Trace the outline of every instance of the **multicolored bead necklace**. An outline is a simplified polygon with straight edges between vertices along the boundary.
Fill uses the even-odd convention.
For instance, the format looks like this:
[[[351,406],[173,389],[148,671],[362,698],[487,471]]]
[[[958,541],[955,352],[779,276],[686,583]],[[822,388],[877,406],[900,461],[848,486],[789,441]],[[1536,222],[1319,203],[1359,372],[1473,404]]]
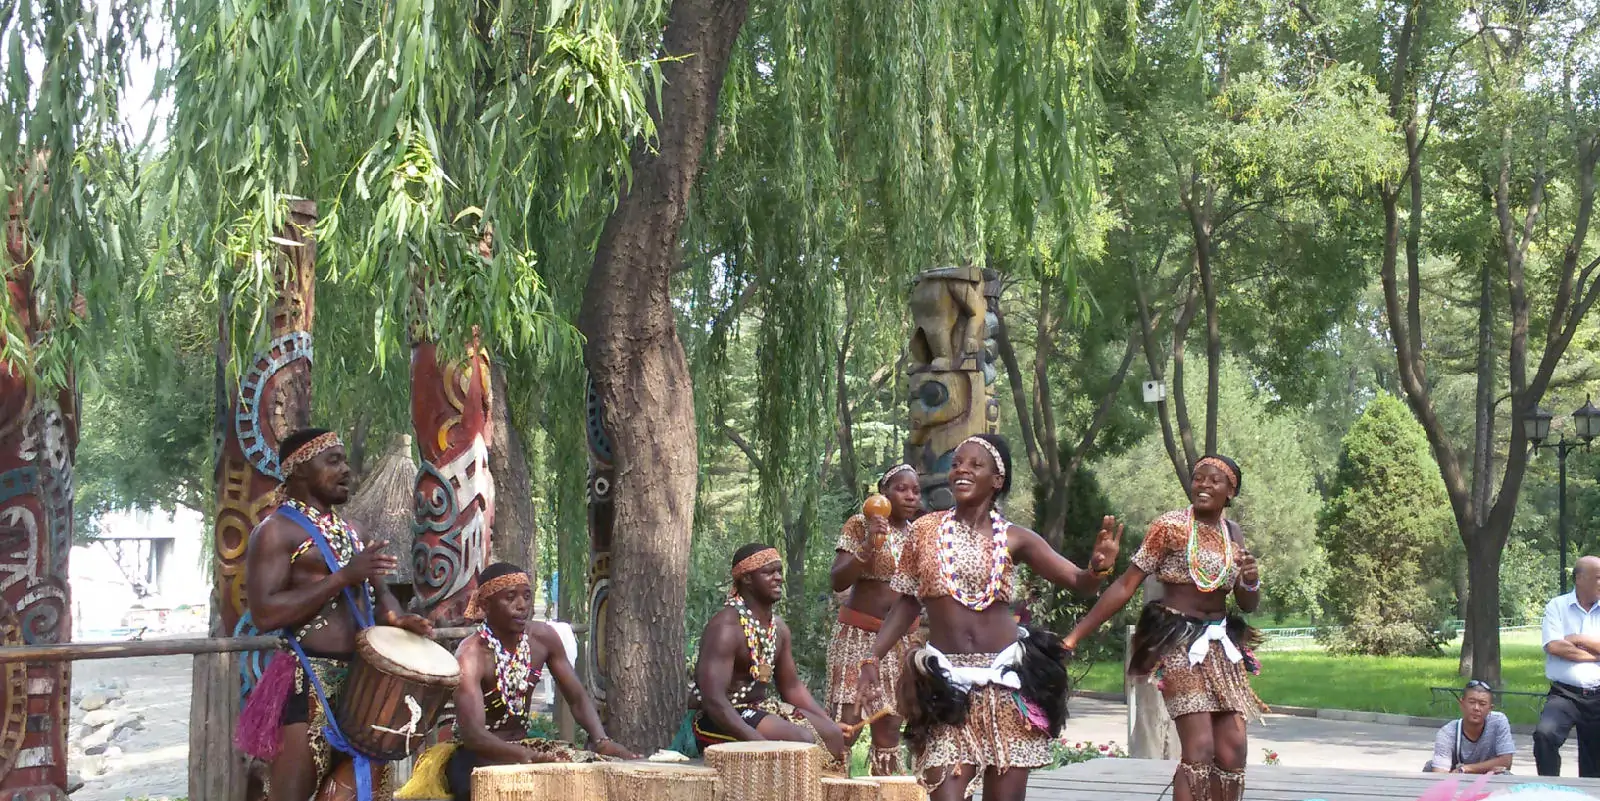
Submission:
[[[762,625],[737,592],[730,591],[726,605],[734,608],[738,613],[752,662],[749,675],[757,682],[770,683],[772,679],[777,647],[777,628],[775,620],[763,630]]]
[[[314,524],[324,536],[335,556],[340,568],[346,565],[363,549],[361,541],[351,526],[331,510],[325,513],[317,510],[297,499],[287,497],[282,504],[298,511]],[[363,582],[368,610],[374,609],[373,592],[370,582]]]
[[[958,583],[956,577],[956,550],[955,531],[958,526],[970,532],[971,527],[957,520],[953,509],[945,514],[938,531],[941,578],[950,596],[966,607],[975,611],[983,611],[994,602],[1010,562],[1007,536],[1009,524],[996,509],[991,509],[992,543],[991,568],[987,583],[982,591],[975,594],[966,592]]]
[[[1188,510],[1190,530],[1187,546],[1187,557],[1189,574],[1196,587],[1202,591],[1209,592],[1217,590],[1231,581],[1234,563],[1232,538],[1226,533],[1226,521],[1222,523],[1223,528],[1219,533],[1223,543],[1221,558],[1223,563],[1215,575],[1208,575],[1200,563],[1199,525],[1192,506]]]
[[[497,686],[507,710],[513,718],[526,722],[531,720],[531,710],[528,699],[543,672],[533,668],[529,635],[525,630],[516,650],[510,654],[486,622],[479,625],[479,634],[488,645],[494,657]]]

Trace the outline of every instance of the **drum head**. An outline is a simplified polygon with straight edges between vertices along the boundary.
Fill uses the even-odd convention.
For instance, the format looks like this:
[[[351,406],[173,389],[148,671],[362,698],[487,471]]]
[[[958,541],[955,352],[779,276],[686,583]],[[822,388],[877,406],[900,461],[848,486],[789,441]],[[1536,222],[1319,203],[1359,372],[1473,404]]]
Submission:
[[[445,648],[429,639],[400,628],[380,625],[364,630],[360,635],[358,641],[375,662],[399,668],[399,672],[424,677],[445,679],[458,678],[460,671],[456,658]]]

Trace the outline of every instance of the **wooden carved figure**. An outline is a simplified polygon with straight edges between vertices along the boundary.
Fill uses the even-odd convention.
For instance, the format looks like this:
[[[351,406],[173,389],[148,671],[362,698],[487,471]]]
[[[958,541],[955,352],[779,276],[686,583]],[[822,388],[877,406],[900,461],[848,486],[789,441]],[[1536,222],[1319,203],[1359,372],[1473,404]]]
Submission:
[[[610,581],[610,553],[615,512],[613,504],[614,467],[610,440],[604,426],[600,401],[590,380],[586,393],[586,430],[589,452],[588,519],[590,538],[590,566],[588,603],[589,625],[587,656],[587,670],[591,695],[605,714],[606,687],[605,617]]]

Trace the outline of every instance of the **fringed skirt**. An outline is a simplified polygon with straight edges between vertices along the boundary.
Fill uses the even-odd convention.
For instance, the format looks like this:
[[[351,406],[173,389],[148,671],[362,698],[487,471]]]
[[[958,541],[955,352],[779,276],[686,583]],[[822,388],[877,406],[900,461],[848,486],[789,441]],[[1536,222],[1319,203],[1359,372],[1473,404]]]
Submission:
[[[963,766],[975,767],[973,782],[966,788],[969,798],[976,790],[983,773],[990,768],[1003,772],[1013,768],[1032,769],[1052,764],[1052,743],[1065,717],[1068,686],[1059,639],[1048,633],[1030,631],[1018,641],[1023,645],[1021,658],[1012,666],[1022,685],[1018,690],[996,683],[978,684],[964,690],[929,658],[930,648],[913,651],[903,680],[900,699],[906,710],[906,731],[916,772],[926,789],[933,790]],[[943,656],[954,668],[990,668],[1001,654],[951,654]]]
[[[1231,614],[1223,621],[1207,621],[1186,615],[1156,602],[1146,605],[1137,624],[1132,644],[1130,672],[1135,675],[1154,675],[1171,719],[1195,713],[1232,712],[1255,718],[1270,710],[1251,689],[1247,674],[1260,672],[1253,651],[1260,643],[1260,634],[1239,615]],[[1204,639],[1203,654],[1197,661],[1192,655],[1198,641]]]
[[[858,684],[861,662],[871,656],[876,637],[883,621],[844,606],[835,624],[827,655],[828,665],[827,710],[835,720],[841,720],[845,707],[860,705]],[[882,690],[881,705],[895,715],[893,704],[904,658],[913,641],[913,634],[903,637],[879,664],[879,673]],[[878,711],[857,709],[857,714],[863,719]]]

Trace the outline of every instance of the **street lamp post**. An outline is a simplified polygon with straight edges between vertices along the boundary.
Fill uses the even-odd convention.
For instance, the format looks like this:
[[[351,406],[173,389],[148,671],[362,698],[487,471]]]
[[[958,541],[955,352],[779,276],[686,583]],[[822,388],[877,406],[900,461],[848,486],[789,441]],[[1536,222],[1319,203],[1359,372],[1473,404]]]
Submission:
[[[1591,399],[1586,399],[1585,406],[1573,412],[1572,417],[1577,430],[1578,439],[1569,440],[1563,432],[1560,441],[1547,443],[1553,418],[1552,414],[1536,405],[1533,411],[1523,419],[1524,432],[1536,452],[1543,448],[1555,448],[1558,460],[1558,480],[1559,584],[1562,594],[1568,591],[1567,553],[1568,547],[1568,528],[1566,504],[1566,460],[1569,453],[1579,447],[1587,448],[1590,443],[1600,432],[1600,408],[1595,407]]]

